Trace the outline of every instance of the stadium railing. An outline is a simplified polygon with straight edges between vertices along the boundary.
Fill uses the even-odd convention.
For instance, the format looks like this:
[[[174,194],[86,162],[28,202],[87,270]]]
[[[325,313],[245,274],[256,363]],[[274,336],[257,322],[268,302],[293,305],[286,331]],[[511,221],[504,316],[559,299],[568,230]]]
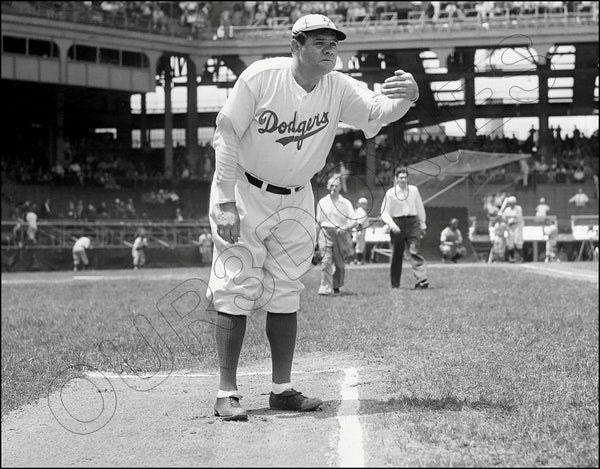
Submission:
[[[409,11],[407,19],[399,19],[390,11],[376,19],[367,16],[353,20],[336,18],[336,24],[340,29],[360,35],[366,33],[409,33],[429,31],[433,32],[440,31],[451,32],[474,31],[496,29],[542,29],[558,26],[579,26],[598,23],[598,4],[594,2],[589,9],[569,12],[565,6],[557,10],[541,9],[541,4],[515,14],[507,7],[484,19],[476,9],[462,11],[456,16],[451,16],[445,12],[440,12],[440,16],[435,19],[426,17],[423,11]],[[154,34],[190,38],[191,29],[181,26],[175,18],[168,18],[167,30],[158,29],[150,17],[131,16],[123,12],[106,13],[96,7],[90,10],[72,5],[79,2],[37,2],[37,7],[33,8],[28,2],[2,2],[2,13],[36,17],[144,32]],[[289,37],[290,23],[280,16],[264,25],[233,26],[233,39],[241,39],[257,37]],[[218,27],[200,30],[195,39],[206,40],[216,39]]]
[[[154,245],[166,247],[187,246],[194,245],[199,236],[204,229],[210,229],[207,221],[186,221],[182,222],[138,220],[107,220],[91,222],[56,220],[44,220],[38,222],[38,227],[35,244],[27,244],[26,239],[27,224],[22,224],[18,227],[15,221],[1,221],[2,247],[23,247],[43,249],[52,248],[71,248],[75,240],[83,235],[93,238],[93,244],[98,247],[117,247],[130,246],[139,230],[143,229],[148,239],[150,245]]]

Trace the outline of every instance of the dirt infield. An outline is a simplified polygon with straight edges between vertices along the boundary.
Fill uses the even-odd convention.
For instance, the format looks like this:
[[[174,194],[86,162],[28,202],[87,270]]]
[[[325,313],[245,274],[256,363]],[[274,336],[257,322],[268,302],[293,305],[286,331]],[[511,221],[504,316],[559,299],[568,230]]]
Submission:
[[[209,373],[174,373],[153,390],[142,392],[133,389],[142,379],[132,376],[122,379],[114,375],[93,374],[70,382],[61,392],[11,414],[2,422],[2,466],[123,466],[221,466],[225,467],[254,466],[318,466],[337,465],[342,424],[338,421],[345,367],[352,365],[338,357],[312,356],[296,361],[294,379],[299,390],[323,398],[322,410],[303,414],[268,409],[268,396],[270,389],[270,362],[253,369],[240,369],[239,385],[243,403],[250,412],[249,422],[223,422],[212,416],[217,377]],[[353,409],[356,403],[344,405],[344,409]]]

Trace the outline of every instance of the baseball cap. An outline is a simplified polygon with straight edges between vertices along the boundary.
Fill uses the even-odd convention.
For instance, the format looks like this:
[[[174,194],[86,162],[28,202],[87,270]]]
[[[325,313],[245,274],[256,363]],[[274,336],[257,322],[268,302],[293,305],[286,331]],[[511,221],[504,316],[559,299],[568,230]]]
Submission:
[[[319,14],[309,14],[298,19],[294,24],[292,28],[292,35],[295,35],[301,32],[313,31],[319,29],[329,29],[335,32],[338,40],[341,41],[346,39],[346,34],[339,30],[331,20],[327,16]]]
[[[516,204],[517,200],[515,196],[509,196],[507,199],[507,203],[512,203]]]

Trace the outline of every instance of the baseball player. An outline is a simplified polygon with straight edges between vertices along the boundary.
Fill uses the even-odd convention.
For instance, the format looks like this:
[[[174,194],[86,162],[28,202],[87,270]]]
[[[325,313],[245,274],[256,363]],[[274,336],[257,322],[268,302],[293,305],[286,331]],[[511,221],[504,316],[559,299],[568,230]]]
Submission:
[[[147,239],[144,232],[140,231],[138,235],[134,241],[132,248],[133,269],[136,270],[144,266],[146,261],[145,250],[148,246]]]
[[[74,244],[72,249],[73,263],[73,270],[78,271],[81,264],[83,265],[83,268],[88,268],[89,263],[86,251],[88,249],[92,249],[92,245],[90,237],[82,236],[76,240]]]
[[[381,208],[381,218],[390,228],[390,235],[392,246],[392,256],[390,266],[391,287],[394,289],[399,288],[401,279],[403,258],[406,243],[408,243],[408,257],[416,280],[415,289],[427,289],[429,286],[426,261],[420,253],[420,242],[425,235],[426,227],[426,212],[417,186],[408,184],[408,169],[404,167],[398,167],[395,173],[396,184],[387,190]]]
[[[490,228],[490,236],[492,243],[492,247],[490,261],[497,262],[504,262],[506,251],[506,241],[510,234],[509,233],[508,227],[505,222],[503,216],[497,216],[493,224]]]
[[[522,208],[520,205],[517,205],[517,200],[515,196],[509,196],[504,201],[498,215],[502,215],[508,227],[509,235],[506,240],[506,244],[509,256],[509,262],[522,262],[523,236],[523,228],[524,224]]]
[[[199,236],[198,243],[199,248],[199,252],[201,256],[201,260],[203,264],[212,264],[213,248],[213,243],[212,236],[209,230],[205,229]]]
[[[457,218],[452,218],[449,222],[448,226],[443,229],[440,235],[440,251],[442,255],[442,262],[446,262],[449,260],[455,263],[462,257],[466,256],[466,249],[463,245],[463,239],[461,231],[458,227],[459,221]]]
[[[368,212],[367,214],[368,200],[362,196],[357,202],[358,206],[355,211],[354,218],[356,222],[355,239],[355,256],[354,263],[357,264],[362,265],[366,246],[366,242],[365,238],[368,221]]]
[[[294,389],[290,379],[297,329],[297,317],[303,285],[300,279],[311,266],[315,245],[315,204],[310,179],[323,168],[335,137],[338,123],[342,121],[362,130],[369,139],[377,134],[383,125],[401,118],[418,98],[418,87],[411,74],[398,70],[383,83],[381,94],[361,87],[352,77],[333,71],[337,58],[338,42],[347,38],[327,16],[312,14],[301,17],[292,27],[291,56],[258,60],[242,72],[217,118],[214,142],[216,164],[211,189],[209,214],[215,250],[207,294],[217,312],[215,332],[220,371],[219,387],[214,408],[215,415],[228,420],[247,420],[247,411],[240,406],[237,384],[237,368],[248,314],[261,309],[267,311],[266,332],[272,354],[272,382],[269,404],[271,408],[304,411],[316,410],[322,403],[320,399],[306,397]]]

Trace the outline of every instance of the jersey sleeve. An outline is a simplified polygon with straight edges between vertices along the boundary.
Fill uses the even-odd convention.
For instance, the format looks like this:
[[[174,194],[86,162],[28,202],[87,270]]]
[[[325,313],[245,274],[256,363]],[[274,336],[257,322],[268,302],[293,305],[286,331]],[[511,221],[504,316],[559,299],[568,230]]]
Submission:
[[[342,104],[342,111],[340,116],[340,120],[345,123],[353,126],[362,130],[367,138],[371,138],[375,136],[383,126],[399,119],[407,113],[413,102],[403,99],[390,99],[363,86],[356,80],[346,75],[340,74],[340,81],[344,89],[344,98]]]
[[[232,123],[237,136],[241,138],[252,121],[254,117],[256,102],[256,97],[255,93],[251,88],[251,86],[245,78],[243,73],[236,82],[231,93],[220,112],[228,117]],[[253,76],[252,80],[253,84],[258,78]]]

